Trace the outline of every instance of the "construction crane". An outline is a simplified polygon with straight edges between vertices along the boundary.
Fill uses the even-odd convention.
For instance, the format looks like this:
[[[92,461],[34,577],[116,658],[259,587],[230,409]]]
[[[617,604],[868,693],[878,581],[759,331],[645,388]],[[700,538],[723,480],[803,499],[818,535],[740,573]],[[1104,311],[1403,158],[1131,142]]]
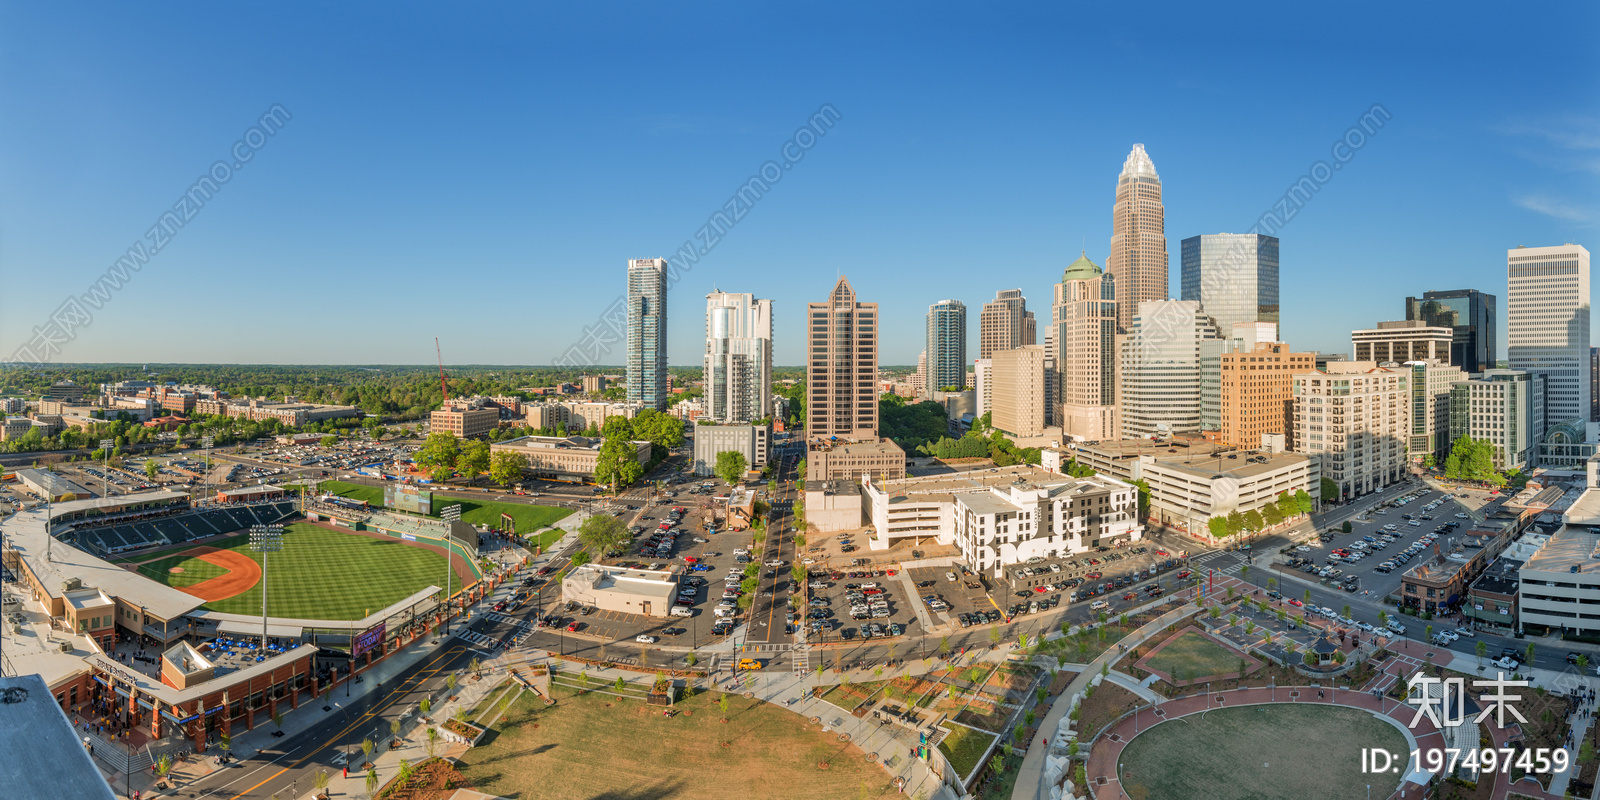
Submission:
[[[442,408],[447,408],[449,405],[449,400],[448,389],[445,374],[442,365],[442,352],[440,349],[438,338],[436,336],[436,355],[438,358],[440,381],[441,381],[441,389],[443,397]]]

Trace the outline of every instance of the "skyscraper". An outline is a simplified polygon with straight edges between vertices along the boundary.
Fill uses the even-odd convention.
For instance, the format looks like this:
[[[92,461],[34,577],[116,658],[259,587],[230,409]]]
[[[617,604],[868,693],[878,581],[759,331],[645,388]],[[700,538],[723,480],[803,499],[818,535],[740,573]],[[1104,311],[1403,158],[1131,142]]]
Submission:
[[[1044,384],[1046,374],[1043,347],[1036,345],[1030,345],[997,352],[992,359],[992,388],[990,394],[993,427],[1012,437],[1026,439],[1042,435],[1047,422],[1045,411],[1046,394]]]
[[[1215,324],[1194,301],[1157,300],[1141,303],[1130,330],[1120,345],[1119,421],[1124,440],[1198,431],[1201,425],[1201,373],[1200,353],[1203,342],[1220,338]]]
[[[1181,299],[1199,302],[1203,310],[1216,321],[1221,331],[1230,332],[1234,323],[1279,322],[1279,240],[1275,237],[1258,234],[1239,234],[1224,233],[1191,237],[1181,241]]]
[[[630,259],[628,266],[627,343],[626,361],[627,401],[662,411],[667,408],[668,382],[666,355],[667,296],[666,259]]]
[[[1164,231],[1164,211],[1161,181],[1142,144],[1135,144],[1120,172],[1113,211],[1113,233],[1107,271],[1115,278],[1118,296],[1118,330],[1129,330],[1142,302],[1168,299],[1168,256]]]
[[[926,367],[924,391],[931,392],[949,386],[964,387],[966,366],[966,308],[959,300],[947,299],[938,302],[929,307],[926,322]]]
[[[1034,326],[1032,313],[1027,311],[1025,299],[1020,289],[998,291],[995,299],[985,304],[980,315],[980,358],[991,358],[995,352],[1012,349],[1033,343],[1030,333]]]
[[[1510,369],[1548,375],[1544,419],[1547,427],[1590,417],[1590,254],[1583,246],[1571,244],[1547,247],[1519,247],[1508,251],[1508,281],[1507,304],[1508,354]],[[1539,442],[1545,430],[1530,431],[1532,441]]]
[[[1051,326],[1046,339],[1053,345],[1059,410],[1056,420],[1067,437],[1078,440],[1098,441],[1118,438],[1116,407],[1116,291],[1114,278],[1083,255],[1064,270],[1061,281],[1055,287]]]
[[[814,438],[836,436],[849,439],[863,439],[876,437],[878,418],[876,383],[878,360],[878,307],[876,303],[859,303],[847,278],[840,276],[827,301],[807,304],[808,343],[807,348],[807,435]]]
[[[1449,363],[1469,373],[1477,373],[1496,368],[1497,355],[1496,297],[1476,290],[1426,291],[1421,298],[1406,297],[1406,320],[1421,321],[1425,326],[1451,328],[1453,333]]]
[[[757,299],[751,294],[714,291],[706,296],[706,347],[703,364],[706,418],[727,424],[745,423],[771,415],[772,300]]]

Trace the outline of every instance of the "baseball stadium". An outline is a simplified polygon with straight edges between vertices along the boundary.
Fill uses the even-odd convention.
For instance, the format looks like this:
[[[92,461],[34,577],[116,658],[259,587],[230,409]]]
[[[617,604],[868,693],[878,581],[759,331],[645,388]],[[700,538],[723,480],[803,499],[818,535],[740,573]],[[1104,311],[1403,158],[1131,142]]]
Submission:
[[[3,566],[14,576],[3,597],[8,624],[17,629],[4,658],[8,672],[41,674],[64,711],[91,710],[135,746],[96,747],[96,754],[130,770],[149,769],[149,760],[180,747],[198,746],[231,731],[247,730],[360,675],[378,661],[425,636],[504,579],[503,570],[486,576],[473,525],[254,490],[195,505],[186,492],[158,491],[59,503],[27,510],[1,520]]]

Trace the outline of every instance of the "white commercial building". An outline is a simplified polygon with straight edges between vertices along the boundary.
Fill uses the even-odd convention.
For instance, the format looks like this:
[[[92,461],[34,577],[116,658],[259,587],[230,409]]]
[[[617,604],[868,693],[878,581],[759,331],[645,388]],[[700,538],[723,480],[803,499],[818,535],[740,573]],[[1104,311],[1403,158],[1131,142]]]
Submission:
[[[1402,479],[1406,471],[1406,449],[1410,428],[1410,372],[1402,368],[1381,368],[1371,362],[1330,362],[1325,370],[1294,376],[1294,450],[1321,458],[1321,475],[1337,484],[1342,498],[1359,497]]]
[[[726,423],[746,423],[769,416],[771,404],[772,330],[772,300],[757,299],[750,293],[713,292],[707,295],[706,326],[706,348],[703,360],[705,415],[710,419]]]
[[[771,437],[771,425],[739,425],[697,424],[694,429],[693,444],[693,473],[699,476],[714,476],[718,454],[727,451],[740,452],[745,458],[747,469],[761,469],[767,464]]]
[[[1495,447],[1494,466],[1500,470],[1525,470],[1531,467],[1545,427],[1536,389],[1542,378],[1519,370],[1487,370],[1472,380],[1458,381],[1451,390],[1449,424],[1451,441],[1466,435],[1477,441],[1487,441]]]
[[[674,604],[678,583],[678,575],[673,571],[634,569],[593,564],[586,564],[574,568],[562,581],[562,599],[594,607],[599,610],[666,618]]]
[[[1130,332],[1121,343],[1119,410],[1122,438],[1130,439],[1197,431],[1201,428],[1201,382],[1200,359],[1202,343],[1220,338],[1216,325],[1194,301],[1163,300],[1140,302]]]
[[[1589,420],[1591,415],[1590,310],[1590,254],[1583,246],[1571,244],[1549,247],[1518,247],[1507,252],[1508,273],[1507,316],[1509,368],[1549,375],[1544,417],[1547,427],[1572,420]],[[1535,442],[1543,436],[1544,430],[1534,431]]]
[[[1592,636],[1600,635],[1600,556],[1600,506],[1600,456],[1590,458],[1586,464],[1587,488],[1562,516],[1563,527],[1549,537],[1542,547],[1524,562],[1519,571],[1518,604],[1520,625],[1524,628],[1543,628]]]
[[[957,548],[970,568],[1002,576],[1004,568],[1036,558],[1059,558],[1141,538],[1143,530],[1136,520],[1138,494],[1132,485],[1103,476],[1072,478],[1024,465],[975,472],[878,482],[864,476],[861,482],[864,511],[872,531],[867,541],[872,550],[886,549],[896,540],[932,539]]]

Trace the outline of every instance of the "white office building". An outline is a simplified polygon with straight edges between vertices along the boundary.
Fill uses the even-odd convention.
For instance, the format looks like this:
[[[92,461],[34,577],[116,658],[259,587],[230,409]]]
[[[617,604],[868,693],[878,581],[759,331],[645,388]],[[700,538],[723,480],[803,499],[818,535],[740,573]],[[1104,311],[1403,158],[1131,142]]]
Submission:
[[[1518,247],[1507,252],[1508,274],[1507,308],[1508,354],[1510,369],[1548,375],[1544,418],[1547,426],[1574,420],[1590,419],[1590,254],[1583,246],[1569,244],[1549,247]],[[1544,435],[1544,430],[1534,432],[1535,442]]]
[[[1220,338],[1216,325],[1195,301],[1161,300],[1140,302],[1130,331],[1121,344],[1119,411],[1122,438],[1132,440],[1201,430],[1201,351],[1203,343]]]

